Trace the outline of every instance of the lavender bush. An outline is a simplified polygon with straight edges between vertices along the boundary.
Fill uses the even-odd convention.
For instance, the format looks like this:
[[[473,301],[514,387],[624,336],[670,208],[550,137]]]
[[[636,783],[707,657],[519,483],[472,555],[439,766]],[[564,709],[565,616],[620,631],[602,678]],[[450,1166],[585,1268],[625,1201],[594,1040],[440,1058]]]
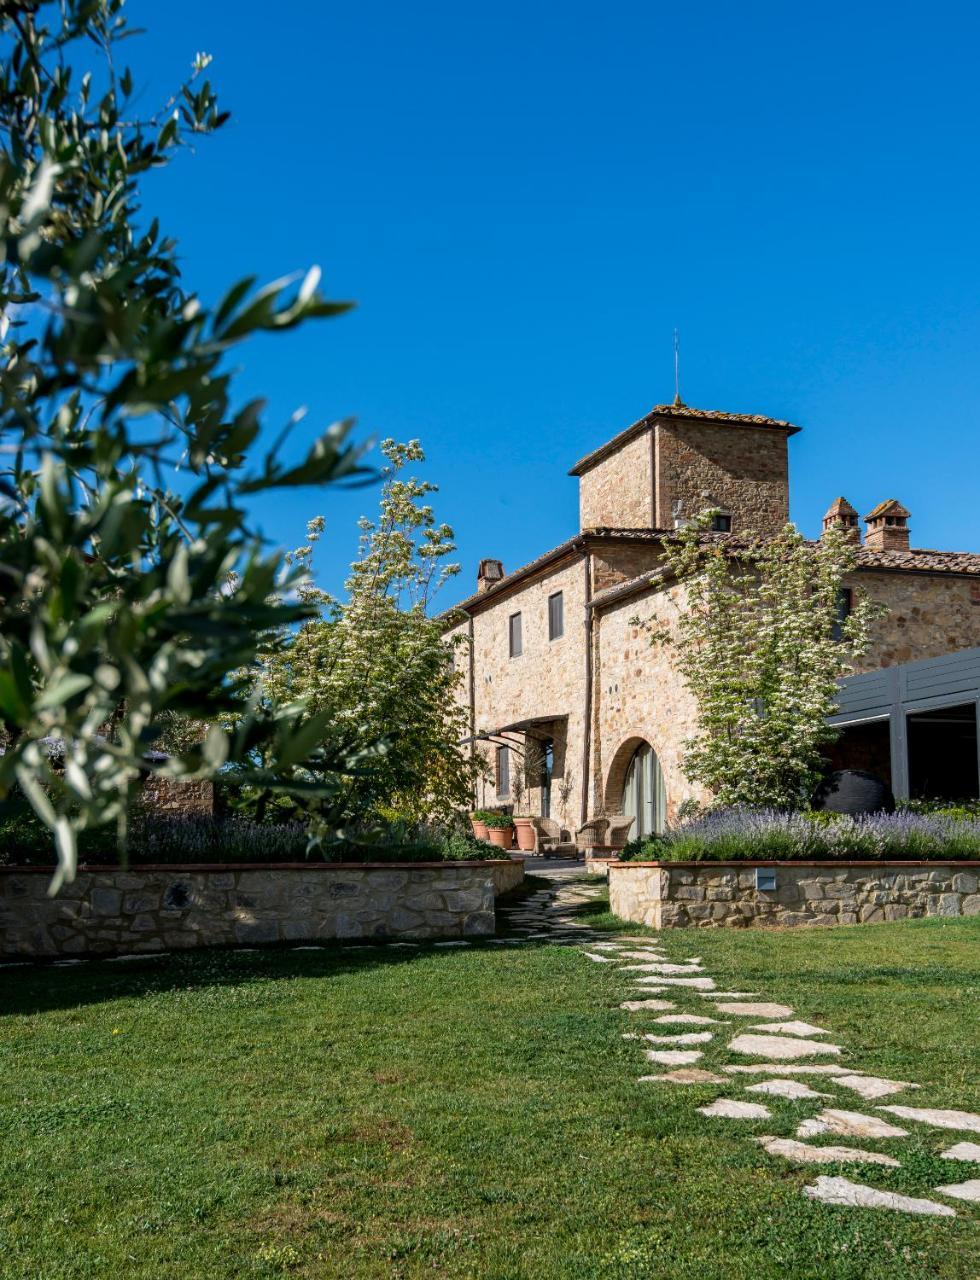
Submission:
[[[960,812],[921,814],[905,811],[893,814],[877,813],[854,817],[823,812],[809,814],[772,809],[727,808],[710,811],[684,823],[661,836],[630,842],[623,851],[624,860],[663,860],[668,861],[802,859],[980,859],[980,818]]]

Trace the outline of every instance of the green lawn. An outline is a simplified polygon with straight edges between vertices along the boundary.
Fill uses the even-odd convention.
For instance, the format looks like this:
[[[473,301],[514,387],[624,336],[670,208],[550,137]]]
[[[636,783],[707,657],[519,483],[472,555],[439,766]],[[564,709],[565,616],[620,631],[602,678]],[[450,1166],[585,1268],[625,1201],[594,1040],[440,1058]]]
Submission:
[[[901,1171],[852,1166],[803,1170],[767,1156],[750,1140],[754,1132],[792,1133],[790,1120],[813,1109],[771,1099],[775,1117],[761,1124],[704,1119],[694,1109],[723,1090],[636,1084],[646,1069],[639,1046],[619,1034],[646,1024],[619,1009],[625,976],[557,945],[487,946],[464,949],[359,949],[186,955],[133,965],[1,970],[0,1276],[23,1280],[105,1277],[187,1280],[251,1277],[548,1277],[575,1280],[815,1278],[976,1277],[980,1271],[980,1214],[963,1204],[956,1220],[911,1218],[890,1212],[831,1208],[807,1201],[799,1189],[821,1172],[923,1196],[935,1184],[980,1176],[980,1167],[936,1159],[939,1149],[970,1136],[917,1127],[912,1139],[869,1144],[904,1158]],[[849,929],[738,933],[678,931],[663,936],[670,956],[700,955],[716,980],[793,1004],[799,1017],[829,1027],[848,1051],[846,1062],[928,1085],[902,1102],[980,1110],[980,920],[933,920]],[[598,907],[592,916],[603,928],[622,928]],[[679,1008],[704,1008],[695,996],[678,996]],[[856,1096],[844,1106],[869,1110]]]

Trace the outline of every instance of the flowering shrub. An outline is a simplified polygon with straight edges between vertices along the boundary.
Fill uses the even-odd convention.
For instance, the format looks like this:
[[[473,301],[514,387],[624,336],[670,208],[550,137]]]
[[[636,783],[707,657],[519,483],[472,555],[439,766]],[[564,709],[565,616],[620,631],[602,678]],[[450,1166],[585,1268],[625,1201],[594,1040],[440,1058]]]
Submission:
[[[772,809],[729,808],[712,810],[660,836],[634,840],[623,849],[622,860],[716,861],[791,859],[980,859],[980,818],[962,810],[921,814],[908,811],[850,816],[823,812],[810,814]]]

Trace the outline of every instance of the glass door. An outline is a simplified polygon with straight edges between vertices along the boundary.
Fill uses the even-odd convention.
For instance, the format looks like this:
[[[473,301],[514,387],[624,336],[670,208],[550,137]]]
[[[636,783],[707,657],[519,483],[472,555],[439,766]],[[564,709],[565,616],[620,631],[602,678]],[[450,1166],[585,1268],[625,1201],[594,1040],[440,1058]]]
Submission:
[[[630,831],[630,838],[662,833],[665,828],[666,814],[666,801],[663,774],[656,754],[650,746],[644,743],[635,752],[628,767],[624,786],[623,813],[634,818],[634,824]]]

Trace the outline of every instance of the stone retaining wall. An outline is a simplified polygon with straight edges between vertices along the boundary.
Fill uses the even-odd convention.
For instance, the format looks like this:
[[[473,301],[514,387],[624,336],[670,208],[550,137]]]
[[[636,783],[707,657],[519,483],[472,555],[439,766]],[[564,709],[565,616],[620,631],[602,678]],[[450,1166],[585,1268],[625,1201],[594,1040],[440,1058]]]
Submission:
[[[455,938],[493,934],[495,926],[494,898],[524,880],[522,859],[472,862],[393,864],[290,864],[167,866],[85,869],[53,898],[48,896],[50,868],[0,868],[0,954],[8,957],[135,953],[209,946],[352,938]]]
[[[931,916],[980,915],[980,862],[954,862],[840,861],[706,863],[618,862],[609,866],[610,909],[625,920],[654,927],[779,926],[858,924]],[[756,887],[756,867],[775,873],[776,887],[772,891]]]

